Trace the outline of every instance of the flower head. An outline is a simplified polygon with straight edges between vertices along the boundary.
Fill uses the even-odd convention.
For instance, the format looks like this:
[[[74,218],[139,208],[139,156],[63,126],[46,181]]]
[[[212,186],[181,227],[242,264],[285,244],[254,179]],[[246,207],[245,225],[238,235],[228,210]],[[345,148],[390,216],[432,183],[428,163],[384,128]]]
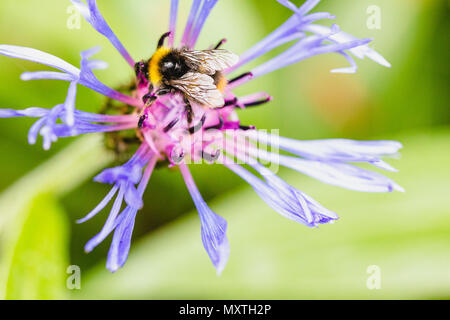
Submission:
[[[353,190],[367,192],[380,192],[403,191],[399,185],[380,174],[358,167],[356,163],[366,163],[391,172],[396,170],[382,160],[383,156],[394,156],[402,146],[398,142],[337,140],[301,141],[280,137],[241,123],[237,111],[269,103],[273,99],[268,93],[259,92],[240,97],[234,94],[235,89],[256,78],[314,56],[329,53],[336,53],[345,56],[351,67],[335,69],[331,72],[352,73],[358,69],[354,57],[361,59],[367,57],[387,68],[391,66],[382,56],[368,46],[370,39],[359,39],[341,31],[336,24],[330,28],[317,24],[319,20],[336,18],[327,12],[311,12],[321,0],[307,0],[300,8],[286,0],[277,1],[292,12],[292,16],[276,30],[241,55],[238,61],[222,72],[227,77],[250,62],[281,46],[292,43],[290,47],[277,56],[239,76],[214,84],[221,93],[224,103],[221,108],[212,108],[189,100],[178,90],[167,90],[164,95],[155,95],[149,82],[145,62],[136,62],[121,43],[99,11],[95,0],[71,0],[94,29],[107,38],[136,72],[136,82],[125,90],[115,90],[101,83],[94,74],[94,70],[106,68],[107,63],[90,59],[100,50],[96,48],[82,52],[80,69],[52,55],[34,49],[0,44],[0,54],[14,58],[28,60],[49,66],[60,71],[27,72],[21,75],[23,80],[53,79],[70,82],[66,100],[52,109],[30,108],[23,110],[0,109],[0,117],[33,117],[38,119],[29,131],[29,143],[34,144],[39,133],[43,138],[45,150],[59,138],[97,132],[112,132],[135,129],[139,147],[130,160],[121,166],[104,170],[94,180],[111,186],[111,190],[93,211],[78,222],[85,222],[100,212],[113,200],[112,208],[103,229],[86,244],[85,251],[91,251],[110,234],[114,232],[106,267],[113,272],[124,265],[128,256],[136,214],[144,206],[143,195],[157,162],[162,161],[179,168],[200,216],[202,243],[219,275],[226,265],[230,252],[226,220],[212,211],[204,201],[188,168],[188,163],[221,163],[248,183],[267,204],[282,216],[312,228],[336,221],[338,216],[301,191],[288,184],[262,163],[282,165],[327,183]],[[172,0],[169,20],[168,49],[181,48],[188,51],[196,49],[196,44],[205,23],[218,0],[194,0],[179,46],[175,42],[179,0]],[[134,111],[116,115],[88,113],[75,109],[77,85],[83,85]],[[278,147],[287,154],[280,155],[277,151]],[[271,152],[260,145],[272,146]],[[224,45],[224,39],[215,48]]]

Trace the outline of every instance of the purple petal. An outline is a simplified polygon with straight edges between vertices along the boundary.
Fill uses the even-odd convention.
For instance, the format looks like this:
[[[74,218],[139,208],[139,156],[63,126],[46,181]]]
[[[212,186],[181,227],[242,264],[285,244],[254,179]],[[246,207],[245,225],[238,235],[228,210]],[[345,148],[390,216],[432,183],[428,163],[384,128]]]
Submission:
[[[332,73],[353,74],[356,73],[358,69],[357,65],[354,59],[344,51],[341,51],[340,54],[344,56],[349,63],[350,65],[350,67],[340,68],[332,69],[331,72]]]
[[[229,73],[272,50],[296,39],[300,39],[300,41],[289,49],[275,58],[253,70],[252,73],[257,77],[301,61],[314,56],[326,53],[338,53],[344,56],[350,64],[350,67],[334,69],[332,73],[354,73],[358,70],[355,61],[346,51],[361,59],[366,56],[381,65],[389,67],[390,65],[383,57],[367,45],[372,40],[366,39],[360,40],[349,34],[340,31],[336,25],[331,28],[313,24],[312,23],[318,20],[325,19],[334,19],[335,16],[323,12],[308,14],[319,2],[319,0],[308,0],[299,8],[290,1],[284,0],[278,0],[278,2],[292,10],[295,14],[282,25],[264,39],[254,46],[240,57],[240,62],[225,72]],[[314,35],[306,37],[306,32],[314,33]]]
[[[122,115],[124,116],[116,115],[107,115],[91,113],[75,110],[75,118],[81,121],[95,122],[104,123],[135,123],[137,128],[138,116],[134,115]]]
[[[143,205],[142,195],[140,195],[137,189],[130,183],[128,183],[125,195],[125,200],[128,205],[134,209],[138,210],[142,209]]]
[[[193,0],[193,4],[192,4],[190,12],[185,29],[183,36],[182,43],[183,46],[188,44],[189,40],[195,20],[199,11],[202,0]]]
[[[73,127],[63,124],[54,124],[53,129],[54,133],[59,137],[72,137],[84,134],[94,133],[113,132],[132,129],[136,128],[135,123],[126,123],[114,125],[103,125],[93,124],[86,122],[80,121],[76,121]]]
[[[34,123],[30,129],[28,135],[28,140],[29,144],[33,145],[35,144],[37,140],[37,136],[43,125],[45,124],[46,120],[45,118],[41,118]]]
[[[70,82],[78,79],[78,77],[72,76],[74,75],[64,73],[48,71],[39,71],[35,72],[26,72],[22,73],[20,77],[22,81],[39,80],[46,79],[57,80],[68,81]]]
[[[306,14],[317,6],[320,1],[321,0],[307,0],[299,9],[297,12],[297,14],[304,15]]]
[[[179,4],[179,0],[171,0],[171,9],[170,13],[169,30],[171,33],[169,37],[169,46],[171,47],[173,46],[176,33],[177,17]]]
[[[128,257],[129,252],[131,244],[131,240],[134,227],[137,210],[127,207],[127,209],[120,215],[124,215],[120,223],[116,228],[114,234],[111,246],[108,255],[106,267],[112,272],[115,272],[124,265]]]
[[[56,141],[58,137],[65,137],[74,136],[87,133],[117,131],[136,128],[137,124],[137,116],[112,116],[93,114],[76,110],[73,110],[74,124],[70,126],[66,124],[57,123],[58,118],[66,120],[68,112],[71,112],[69,107],[67,112],[65,105],[58,105],[51,109],[35,108],[30,108],[22,110],[0,109],[0,118],[19,117],[28,117],[41,118],[31,127],[28,136],[29,144],[35,144],[39,133],[44,137],[44,148],[49,149],[52,143]],[[74,101],[70,102],[75,96],[75,92],[68,91],[71,96],[68,96],[68,101],[74,108]],[[99,125],[88,122],[113,123],[117,122],[119,124],[107,125]],[[76,84],[72,82],[72,89],[75,89]]]
[[[193,48],[195,45],[206,21],[210,13],[216,4],[218,0],[203,0],[203,5],[201,8],[200,12],[199,12],[191,34],[189,38],[188,45],[189,47]]]
[[[35,62],[49,66],[78,77],[80,73],[79,69],[75,67],[61,59],[50,54],[35,49],[24,47],[9,45],[0,45],[0,54],[13,58],[27,60]]]
[[[49,150],[51,146],[52,143],[57,141],[58,136],[55,132],[56,124],[57,119],[60,117],[61,113],[64,109],[64,105],[58,105],[53,108],[52,108],[48,114],[45,118],[45,125],[41,128],[40,133],[43,138],[43,146],[44,150]]]
[[[127,259],[130,247],[132,234],[134,226],[135,218],[138,210],[129,206],[117,217],[115,226],[116,230],[114,234],[112,243],[108,254],[107,267],[111,272],[115,272],[124,265]],[[149,162],[138,188],[138,191],[141,198],[147,186],[152,173],[155,167],[158,158],[154,155]]]
[[[87,59],[94,53],[98,51],[98,47],[82,53],[82,71],[59,58],[44,52],[30,48],[7,45],[0,45],[0,54],[14,58],[23,59],[47,65],[67,73],[67,76],[53,72],[44,72],[24,73],[21,78],[25,80],[46,79],[55,79],[67,81],[74,81],[79,79],[79,83],[110,98],[123,102],[127,104],[139,107],[142,104],[136,99],[109,88],[98,80],[93,73],[91,69],[105,68],[105,63],[98,61],[88,61]]]
[[[125,191],[123,185],[121,185],[118,194],[114,203],[112,209],[104,226],[98,235],[89,240],[85,247],[85,252],[90,252],[96,247],[111,233],[114,228],[116,219],[121,208]]]
[[[366,57],[383,66],[387,67],[391,67],[391,64],[380,54],[371,48],[367,45],[362,45],[348,50],[358,58],[362,59]],[[344,43],[353,41],[357,38],[349,34],[341,31],[341,32],[334,34],[330,35],[329,39],[337,43]],[[305,27],[305,31],[308,31],[320,35],[325,35],[330,33],[330,28],[320,25],[312,24]]]
[[[306,16],[302,16],[309,11],[302,10],[294,10],[297,14],[294,15],[278,28],[254,46],[245,52],[240,58],[240,62],[236,65],[229,69],[229,72],[233,71],[244,65],[276,48],[294,40],[304,38],[305,34],[303,31],[304,27],[312,22],[323,19],[335,19],[335,16],[331,15],[328,13],[316,13]],[[294,5],[287,1],[283,1],[283,5],[294,8],[296,8]],[[306,10],[308,8],[307,3],[312,1],[309,1],[304,4]]]
[[[269,186],[247,170],[240,166],[235,164],[225,164],[229,169],[239,176],[249,184],[250,184],[255,191],[271,208],[284,217],[309,227],[314,227],[315,225],[308,222],[304,215],[300,214],[299,213],[297,200],[293,200],[292,197],[284,195],[280,195],[277,190]]]
[[[299,8],[294,4],[290,1],[286,0],[277,0],[279,3],[285,6],[293,11],[300,16],[306,15],[309,12],[316,7],[320,0],[308,0]]]
[[[48,114],[49,110],[48,109],[38,108],[27,108],[29,109],[22,110],[4,109],[0,109],[0,118],[21,117],[35,117],[39,118],[44,116]]]
[[[64,104],[64,108],[66,113],[64,121],[70,126],[73,126],[75,121],[74,114],[77,89],[77,84],[79,84],[75,81],[71,82],[69,88],[65,103]]]
[[[189,170],[185,164],[181,164],[180,169],[188,189],[194,202],[199,214],[201,222],[201,236],[204,247],[217,271],[217,274],[220,275],[225,267],[227,263],[229,255],[229,244],[226,236],[227,226],[226,220],[213,212],[206,204],[196,186],[191,174],[190,174]]]
[[[97,67],[99,66],[98,62],[91,65],[91,61],[87,60],[90,58],[100,50],[100,47],[95,47],[89,50],[81,52],[81,72],[80,76],[79,83],[95,91],[113,99],[123,102],[129,105],[140,107],[141,103],[136,99],[132,97],[119,92],[108,87],[98,80],[92,71],[92,67]]]
[[[119,188],[119,193],[115,201],[110,214],[101,232],[88,242],[85,247],[88,252],[94,249],[100,243],[115,229],[112,243],[108,254],[107,267],[110,271],[114,272],[123,266],[128,256],[133,228],[134,228],[134,220],[138,210],[134,205],[129,205],[119,214],[124,197],[126,201],[130,201],[130,197],[138,197],[139,200],[132,199],[135,202],[142,202],[142,197],[150,179],[152,173],[155,167],[158,157],[154,155],[146,162],[147,166],[137,189],[131,183],[122,181],[115,185],[108,195],[102,201],[88,216],[79,222],[85,221],[93,217],[107,205]],[[139,157],[141,153],[147,149],[141,147],[133,158]],[[137,160],[129,160],[128,165],[131,161],[136,164]],[[135,194],[130,196],[130,192]]]
[[[351,190],[363,192],[373,192],[378,193],[398,191],[402,192],[405,190],[393,181],[380,174],[373,172],[351,165],[335,162],[326,162],[305,160],[284,156],[280,156],[280,164],[287,167],[312,177],[325,183],[341,187]]]
[[[107,38],[130,65],[134,68],[135,62],[134,60],[119,40],[107,23],[101,14],[96,3],[96,0],[87,0],[88,8],[82,0],[71,0],[72,3],[77,7],[88,23],[89,23],[101,34]]]
[[[278,147],[293,154],[309,159],[316,160],[350,162],[368,162],[379,167],[394,171],[392,167],[380,160],[381,156],[389,156],[396,155],[402,147],[401,143],[394,141],[359,141],[343,139],[313,140],[307,141],[303,141],[277,136],[271,135],[262,131],[248,131],[247,136],[261,143]]]
[[[297,6],[290,1],[286,0],[277,0],[279,3],[285,6],[295,12],[297,12],[298,9]]]
[[[252,70],[255,78],[299,62],[317,55],[340,52],[346,50],[366,44],[372,40],[368,39],[357,40],[341,44],[335,44],[325,45],[321,42],[326,39],[313,36],[310,36],[300,41],[289,49],[275,58],[260,66]]]
[[[94,210],[93,210],[87,215],[84,218],[77,220],[77,223],[81,224],[91,219],[95,216],[102,210],[104,209],[114,196],[119,188],[116,184],[107,195],[97,206]]]
[[[291,186],[266,167],[257,162],[250,164],[258,173],[262,175],[269,185],[275,190],[280,193],[282,193],[293,201],[298,201],[299,209],[299,214],[303,214],[308,222],[309,223],[326,223],[339,219],[338,215],[322,206],[317,202],[302,192]]]
[[[130,183],[133,185],[138,184],[142,177],[142,170],[154,156],[153,153],[149,152],[148,146],[144,142],[138,150],[129,161],[125,164],[121,166],[110,168],[104,170],[98,175],[94,179],[94,181],[107,184],[125,183],[126,184]]]
[[[98,175],[94,178],[94,181],[106,184],[114,184],[119,181],[129,181],[133,175],[132,174],[131,172],[133,167],[124,165],[125,166],[121,166],[113,168],[109,168],[104,170]],[[136,183],[138,182],[140,177],[136,179],[138,177],[133,177],[134,181],[132,182]]]

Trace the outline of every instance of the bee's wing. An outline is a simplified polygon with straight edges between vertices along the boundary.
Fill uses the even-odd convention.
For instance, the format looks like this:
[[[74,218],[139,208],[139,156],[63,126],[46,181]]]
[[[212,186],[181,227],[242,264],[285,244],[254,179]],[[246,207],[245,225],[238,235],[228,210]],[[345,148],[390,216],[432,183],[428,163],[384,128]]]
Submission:
[[[170,83],[171,86],[179,90],[185,94],[189,99],[211,108],[216,108],[223,107],[224,103],[224,98],[221,92],[219,91],[214,83],[214,79],[211,77],[205,74],[189,72],[183,76],[179,79],[172,80]]]
[[[239,57],[235,54],[227,50],[223,49],[218,49],[214,50],[192,51],[186,50],[181,53],[185,58],[187,65],[192,69],[198,72],[210,75],[214,75],[216,72],[221,71],[233,66],[239,62]]]

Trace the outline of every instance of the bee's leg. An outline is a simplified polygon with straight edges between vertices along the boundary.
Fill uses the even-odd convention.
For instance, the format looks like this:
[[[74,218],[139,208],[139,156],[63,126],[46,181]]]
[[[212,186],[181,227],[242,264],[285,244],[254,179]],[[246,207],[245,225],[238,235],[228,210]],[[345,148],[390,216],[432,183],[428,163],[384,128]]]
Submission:
[[[150,92],[148,94],[144,95],[142,99],[146,107],[148,107],[152,104],[157,100],[157,96]]]
[[[138,123],[138,128],[141,129],[142,129],[144,123],[147,118],[147,116],[145,113],[141,115]]]
[[[227,39],[225,38],[221,40],[214,48],[216,50],[218,49],[227,42]]]
[[[174,89],[169,87],[163,87],[159,89],[155,92],[156,97],[157,96],[161,96],[166,95],[172,93],[174,93]]]
[[[206,118],[206,114],[204,114],[201,119],[199,123],[194,126],[188,129],[190,134],[194,134],[200,130],[203,126],[205,124]]]
[[[188,124],[191,124],[193,120],[194,116],[193,110],[191,105],[188,99],[186,98],[184,98],[184,101],[186,105],[185,109],[186,111],[186,115]]]
[[[141,61],[136,63],[135,66],[135,72],[138,83],[138,84],[142,84],[146,85],[149,81],[149,75],[148,66],[148,62],[146,62],[143,60]]]
[[[175,89],[170,87],[162,87],[158,89],[154,94],[153,92],[154,88],[152,84],[150,84],[149,91],[149,93],[143,96],[143,100],[144,104],[148,107],[149,106],[155,101],[156,101],[159,96],[162,96],[171,93],[175,93]]]
[[[175,119],[168,124],[168,125],[162,130],[166,133],[170,131],[179,121],[178,117],[177,119]]]
[[[161,48],[164,45],[165,39],[171,35],[171,32],[166,32],[168,33],[163,34],[160,39],[158,43],[157,49]]]

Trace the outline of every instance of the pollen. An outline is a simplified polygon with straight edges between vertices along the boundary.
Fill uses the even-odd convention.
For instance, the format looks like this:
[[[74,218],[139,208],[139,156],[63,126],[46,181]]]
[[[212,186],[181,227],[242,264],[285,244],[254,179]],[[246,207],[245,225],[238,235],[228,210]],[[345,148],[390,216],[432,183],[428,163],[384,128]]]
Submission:
[[[162,75],[159,69],[159,64],[162,59],[168,54],[170,53],[171,49],[170,49],[166,47],[162,47],[158,49],[150,60],[149,65],[149,72],[150,82],[155,85],[159,85],[161,83],[162,79]]]

